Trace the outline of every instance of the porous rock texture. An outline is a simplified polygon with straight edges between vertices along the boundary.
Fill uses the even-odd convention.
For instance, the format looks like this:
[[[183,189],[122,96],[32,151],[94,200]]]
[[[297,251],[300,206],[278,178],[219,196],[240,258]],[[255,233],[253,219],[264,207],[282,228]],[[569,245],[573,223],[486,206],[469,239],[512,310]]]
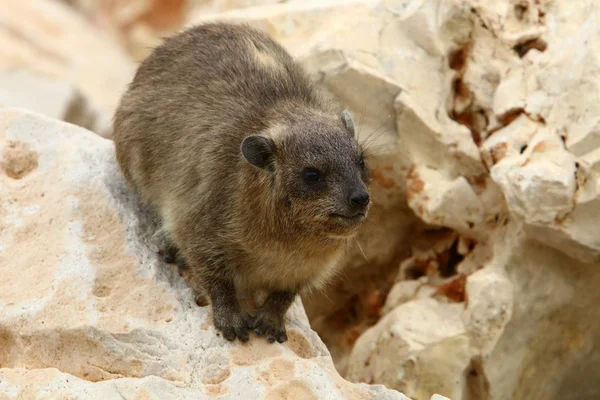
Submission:
[[[122,93],[133,76],[135,65],[127,54],[103,32],[88,23],[83,17],[66,5],[54,0],[0,0],[0,106],[25,107],[52,117],[79,124],[104,136],[110,135],[111,119]]]
[[[215,333],[209,307],[197,307],[189,288],[174,268],[163,263],[157,254],[152,235],[154,229],[151,216],[141,208],[122,178],[116,162],[113,143],[81,128],[18,109],[0,109],[0,298],[0,399],[209,399],[361,399],[408,400],[403,394],[383,387],[348,382],[339,375],[324,344],[310,327],[299,299],[288,313],[288,341],[284,344],[268,344],[264,338],[254,338],[246,344],[230,343]]]
[[[600,6],[596,1],[498,0],[323,0],[286,3],[232,11],[216,15],[194,14],[188,24],[217,20],[247,22],[270,33],[305,63],[331,95],[354,113],[362,138],[368,142],[374,194],[373,213],[355,245],[350,249],[344,278],[323,297],[306,303],[311,322],[331,350],[339,370],[351,381],[378,383],[400,390],[415,399],[427,399],[436,392],[455,400],[596,399],[600,394],[597,372],[600,367],[600,313],[597,309],[600,279],[600,192],[598,187],[600,95]]]

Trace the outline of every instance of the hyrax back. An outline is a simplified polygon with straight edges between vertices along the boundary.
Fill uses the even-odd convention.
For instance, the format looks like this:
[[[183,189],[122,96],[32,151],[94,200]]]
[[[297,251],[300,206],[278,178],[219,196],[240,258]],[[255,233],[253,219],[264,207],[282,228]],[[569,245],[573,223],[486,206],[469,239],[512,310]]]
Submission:
[[[285,50],[265,34],[246,26],[219,24],[208,24],[190,29],[165,41],[140,66],[115,115],[114,136],[118,161],[127,179],[143,201],[152,207],[162,220],[161,228],[177,251],[177,256],[189,269],[191,283],[195,290],[207,293],[212,303],[215,325],[228,340],[248,340],[247,328],[254,328],[255,334],[265,334],[270,342],[286,340],[284,315],[298,292],[322,285],[333,273],[347,239],[354,235],[367,213],[370,204],[367,172],[351,119],[347,111],[337,116],[320,98],[313,84]],[[240,292],[263,290],[270,294],[255,315],[249,315],[236,299]]]

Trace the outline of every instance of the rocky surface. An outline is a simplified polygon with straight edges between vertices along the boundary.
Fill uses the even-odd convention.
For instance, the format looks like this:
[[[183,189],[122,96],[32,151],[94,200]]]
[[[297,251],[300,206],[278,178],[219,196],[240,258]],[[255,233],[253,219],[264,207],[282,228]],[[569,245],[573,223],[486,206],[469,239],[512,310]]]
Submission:
[[[235,9],[247,8],[253,6],[282,3],[290,0],[121,0],[117,3],[113,0],[61,0],[80,12],[95,26],[110,34],[112,38],[120,43],[136,61],[140,61],[148,55],[153,47],[161,42],[163,37],[172,34],[178,30],[189,14],[213,14]]]
[[[253,341],[245,346],[227,344],[215,335],[207,309],[195,306],[182,277],[157,260],[149,235],[151,226],[118,176],[109,142],[71,126],[17,111],[3,111],[0,120],[3,144],[0,162],[0,267],[5,278],[0,284],[0,386],[10,399],[48,392],[50,397],[145,398],[404,398],[373,383],[396,389],[415,399],[490,400],[595,399],[600,396],[599,371],[600,314],[597,310],[600,276],[599,157],[600,75],[600,6],[592,0],[509,0],[302,0],[281,1],[127,0],[122,8],[107,0],[64,0],[71,8],[45,0],[2,3],[1,43],[7,56],[0,60],[0,105],[19,105],[90,128],[117,103],[119,89],[130,79],[131,63],[98,29],[109,33],[139,61],[166,34],[187,25],[216,20],[247,22],[270,33],[304,64],[338,105],[353,112],[372,169],[374,205],[367,225],[348,249],[345,274],[325,292],[303,300],[310,322],[323,342],[310,329],[300,301],[289,314],[295,332],[284,346]],[[29,89],[16,98],[12,69],[27,68],[30,89],[39,84],[43,97]],[[87,118],[72,121],[71,103]],[[95,28],[73,13],[77,8]]]
[[[400,393],[377,386],[349,383],[338,374],[326,348],[309,325],[299,299],[288,313],[288,340],[284,345],[267,343],[263,338],[255,338],[246,344],[231,343],[216,334],[208,307],[197,307],[187,285],[175,270],[161,261],[154,248],[152,219],[137,205],[136,200],[121,177],[115,158],[113,143],[78,127],[15,109],[0,110],[0,272],[3,278],[0,282],[0,399],[44,398],[101,399],[143,398],[161,399],[250,398],[283,399],[408,399]]]
[[[21,107],[25,106],[39,112],[49,112],[48,117],[70,117],[74,115],[64,111],[72,107],[86,108],[90,111],[75,111],[81,115],[93,115],[94,122],[90,125],[88,117],[83,118],[84,126],[106,136],[110,134],[110,122],[122,92],[131,79],[135,66],[125,52],[103,32],[93,27],[81,16],[64,4],[53,0],[0,1],[0,71],[2,75],[0,79],[1,91],[0,106],[5,105]],[[18,78],[23,89],[21,93],[13,93],[14,84],[4,85],[5,80],[14,73],[19,74]],[[36,98],[36,86],[40,86],[40,92]],[[79,123],[79,119],[68,121]]]
[[[74,85],[63,81],[59,81],[21,69],[17,70],[0,72],[0,108],[15,107],[29,110],[56,119],[78,125],[92,131],[102,133],[107,127],[96,109],[95,111],[88,100]]]

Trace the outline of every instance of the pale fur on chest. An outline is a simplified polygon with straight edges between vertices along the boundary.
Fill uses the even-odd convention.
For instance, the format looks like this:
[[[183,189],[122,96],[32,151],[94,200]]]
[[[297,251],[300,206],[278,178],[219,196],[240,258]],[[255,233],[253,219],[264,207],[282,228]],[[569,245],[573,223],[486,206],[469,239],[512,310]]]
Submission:
[[[328,281],[334,277],[338,270],[342,253],[342,246],[340,248],[328,253],[310,257],[306,257],[296,252],[287,252],[274,249],[257,249],[240,265],[235,285],[245,290],[289,290],[304,292],[322,288]]]

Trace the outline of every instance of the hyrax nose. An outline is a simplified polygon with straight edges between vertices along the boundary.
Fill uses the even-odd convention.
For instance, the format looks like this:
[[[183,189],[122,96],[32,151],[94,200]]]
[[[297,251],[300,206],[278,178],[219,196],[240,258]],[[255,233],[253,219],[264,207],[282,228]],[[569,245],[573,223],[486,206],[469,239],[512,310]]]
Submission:
[[[359,191],[354,191],[350,196],[349,200],[350,204],[353,208],[357,208],[364,207],[369,204],[370,199],[369,195],[366,191],[362,190],[357,190]]]

